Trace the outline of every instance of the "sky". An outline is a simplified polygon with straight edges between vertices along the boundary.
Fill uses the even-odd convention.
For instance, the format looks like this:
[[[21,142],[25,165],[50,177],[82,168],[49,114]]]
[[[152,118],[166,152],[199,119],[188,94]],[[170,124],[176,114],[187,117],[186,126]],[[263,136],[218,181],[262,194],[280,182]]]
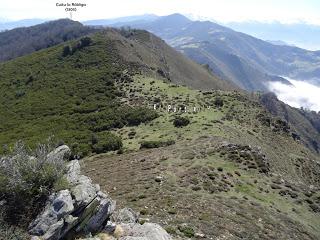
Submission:
[[[278,99],[284,102],[293,107],[299,108],[302,107],[311,110],[316,111],[320,111],[320,87],[307,82],[299,81],[289,78],[285,78],[293,85],[284,84],[280,82],[269,82],[269,89],[277,95]]]
[[[87,4],[87,6],[79,9],[73,15],[73,19],[80,21],[94,19],[105,19],[151,13],[162,16],[178,12],[179,13],[191,16],[195,19],[209,19],[221,22],[231,22],[246,21],[250,20],[267,22],[278,21],[282,23],[304,22],[312,24],[320,25],[320,0],[115,0],[74,0],[76,1],[58,0],[0,0],[0,20],[17,20],[35,18],[53,19],[69,17],[69,15],[64,11],[64,7],[56,7],[56,3],[70,3],[74,2]]]

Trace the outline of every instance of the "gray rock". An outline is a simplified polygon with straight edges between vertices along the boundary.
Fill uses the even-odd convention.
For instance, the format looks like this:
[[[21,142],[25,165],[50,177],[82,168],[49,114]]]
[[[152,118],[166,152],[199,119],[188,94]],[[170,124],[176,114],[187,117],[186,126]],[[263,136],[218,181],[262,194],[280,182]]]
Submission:
[[[112,221],[114,221],[116,223],[137,223],[139,219],[138,215],[132,209],[128,208],[124,208],[115,212],[112,217]]]
[[[70,213],[74,211],[73,201],[69,190],[62,190],[57,193],[50,196],[45,208],[41,214],[30,224],[29,229],[29,234],[37,236],[41,236],[45,234],[49,231],[52,231],[51,227],[56,224],[59,220]]]
[[[168,233],[160,226],[158,224],[150,223],[146,223],[142,225],[141,225],[137,223],[133,224],[122,224],[120,225],[122,228],[124,232],[124,236],[119,239],[122,240],[128,240],[133,239],[138,240],[146,240],[144,239],[153,240],[170,240],[172,239]]]
[[[73,187],[71,187],[71,192],[75,200],[75,205],[78,206],[83,206],[87,205],[95,198],[97,191],[96,187],[92,184],[91,179],[85,176],[81,175],[78,178],[78,184]]]
[[[58,220],[58,218],[57,214],[53,211],[52,210],[52,204],[51,206],[52,200],[47,202],[47,203],[45,208],[41,214],[30,224],[29,228],[29,232],[31,235],[40,236],[44,235],[49,229],[51,225],[55,224]],[[52,197],[53,196],[49,197],[52,198]]]
[[[41,238],[44,240],[56,240],[61,239],[61,232],[64,225],[64,221],[62,218],[61,220],[50,226],[46,233]]]
[[[71,153],[71,152],[70,148],[66,145],[62,145],[52,151],[47,155],[47,159],[50,161],[53,161],[63,159],[68,159],[70,157]]]
[[[106,222],[114,211],[116,206],[116,202],[107,197],[102,192],[98,194],[98,199],[100,203],[96,212],[89,220],[86,226],[86,230],[90,232],[97,232],[103,228],[106,223]]]
[[[73,160],[69,162],[66,167],[67,169],[66,178],[70,184],[76,184],[78,182],[80,174],[81,174],[81,170],[80,165],[78,160]]]
[[[69,190],[61,190],[63,191],[59,191],[55,199],[53,200],[52,205],[53,210],[56,215],[57,215],[58,219],[74,211],[73,201]]]
[[[84,233],[93,236],[89,233],[96,233],[103,229],[110,234],[118,234],[123,236],[119,239],[128,240],[171,240],[170,236],[157,224],[146,223],[143,225],[138,224],[138,215],[131,209],[125,208],[115,212],[115,201],[113,201],[104,193],[100,191],[100,186],[92,183],[91,179],[81,174],[81,168],[78,160],[73,160],[67,164],[67,170],[66,177],[70,185],[70,190],[62,190],[56,193],[50,195],[45,207],[41,214],[30,224],[29,229],[30,234],[34,240],[58,240],[71,237],[78,233]],[[70,149],[66,146],[60,146],[46,156],[53,161],[58,161],[68,156]],[[100,240],[99,236],[87,239]],[[108,235],[108,239],[116,239]],[[115,223],[108,220],[112,219]],[[120,229],[116,229],[120,226]],[[121,234],[117,231],[121,231]]]

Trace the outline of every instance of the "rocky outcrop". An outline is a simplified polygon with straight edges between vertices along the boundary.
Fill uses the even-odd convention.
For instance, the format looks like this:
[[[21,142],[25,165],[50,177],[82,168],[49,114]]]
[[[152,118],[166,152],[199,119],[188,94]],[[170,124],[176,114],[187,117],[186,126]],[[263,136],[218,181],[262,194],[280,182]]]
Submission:
[[[40,239],[43,240],[57,240],[65,238],[72,239],[77,236],[92,236],[92,234],[98,234],[93,238],[91,237],[87,239],[141,239],[166,240],[172,238],[159,225],[151,223],[146,223],[142,225],[138,223],[138,215],[128,207],[115,212],[116,203],[104,193],[100,191],[100,186],[93,184],[90,178],[81,174],[80,164],[78,160],[72,160],[67,165],[66,178],[69,184],[69,189],[62,190],[58,192],[51,194],[42,213],[29,225],[29,232],[34,240]],[[54,160],[59,154],[67,159],[70,155],[70,149],[66,146],[62,146],[47,155]]]

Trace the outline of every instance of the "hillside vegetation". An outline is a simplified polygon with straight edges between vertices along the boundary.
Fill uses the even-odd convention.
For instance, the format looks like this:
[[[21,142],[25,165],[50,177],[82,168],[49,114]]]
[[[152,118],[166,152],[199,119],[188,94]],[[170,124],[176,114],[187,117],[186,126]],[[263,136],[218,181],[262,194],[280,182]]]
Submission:
[[[1,152],[6,151],[15,141],[22,139],[33,146],[50,135],[54,135],[56,139],[68,143],[73,149],[75,154],[82,156],[92,152],[103,152],[122,148],[120,139],[106,132],[114,128],[121,128],[126,125],[136,125],[156,118],[157,114],[144,106],[140,106],[138,100],[129,105],[123,105],[119,100],[123,93],[114,85],[117,81],[131,82],[130,74],[143,73],[161,78],[169,81],[188,84],[201,87],[203,81],[212,88],[233,89],[232,85],[220,80],[209,74],[207,70],[187,59],[153,35],[144,31],[118,31],[110,29],[99,33],[63,44],[16,59],[0,65],[1,104],[0,109],[0,128],[2,132],[0,139]],[[102,147],[98,140],[110,142]]]
[[[312,149],[318,153],[320,152],[320,113],[313,111],[306,110],[294,108],[278,100],[275,94],[271,93],[267,93],[260,96],[260,101],[262,104],[270,113],[283,119],[289,123],[295,131],[297,135],[295,137],[303,142],[308,148]]]
[[[17,57],[26,55],[36,51],[56,45],[60,43],[80,37],[96,31],[92,28],[87,27],[78,22],[72,21],[68,19],[63,19],[55,21],[49,22],[29,27],[16,28],[8,31],[0,32],[0,62],[6,61]]]
[[[153,221],[161,223],[174,237],[182,239],[195,239],[201,235],[206,239],[318,239],[320,235],[319,229],[320,199],[319,191],[320,177],[319,157],[294,138],[294,132],[282,119],[273,117],[260,105],[258,96],[249,96],[236,92],[219,91],[205,92],[196,91],[186,87],[178,86],[153,78],[134,76],[133,84],[120,84],[119,86],[125,94],[123,101],[130,101],[131,96],[140,100],[141,104],[157,104],[158,118],[135,127],[126,127],[113,131],[123,139],[123,155],[106,154],[92,156],[84,159],[85,172],[115,198],[120,206],[129,206],[140,213],[143,221]],[[189,119],[189,123],[178,127],[175,123],[176,118]],[[171,111],[166,111],[169,105],[173,107]],[[186,106],[189,112],[183,112]],[[175,105],[177,112],[173,111]],[[195,106],[197,111],[193,112]]]
[[[210,73],[207,66],[201,66],[186,58],[153,34],[143,30],[121,29],[106,29],[97,33],[89,35],[0,64],[0,141],[1,153],[11,153],[13,144],[20,139],[32,148],[49,136],[54,136],[59,145],[68,144],[72,151],[71,158],[82,157],[82,171],[100,185],[102,191],[109,192],[111,197],[117,200],[119,206],[128,206],[141,213],[140,223],[151,221],[161,224],[174,238],[181,239],[280,239],[315,240],[320,238],[320,173],[319,154],[305,146],[303,139],[298,139],[299,131],[282,118],[272,116],[261,103],[261,96],[240,91],[229,82],[221,80]],[[39,188],[37,175],[24,171],[23,175],[32,183],[26,186],[36,186],[36,195]],[[54,175],[46,186],[51,191],[55,182],[60,181],[61,175]],[[2,190],[9,198],[17,191],[2,185]],[[3,178],[14,182],[14,178],[4,170],[13,168],[1,168]],[[37,163],[41,158],[28,158],[24,163]],[[313,122],[317,127],[316,118],[310,118]],[[7,160],[0,158],[6,167]],[[23,231],[29,224],[23,223]],[[53,169],[64,170],[58,167]]]

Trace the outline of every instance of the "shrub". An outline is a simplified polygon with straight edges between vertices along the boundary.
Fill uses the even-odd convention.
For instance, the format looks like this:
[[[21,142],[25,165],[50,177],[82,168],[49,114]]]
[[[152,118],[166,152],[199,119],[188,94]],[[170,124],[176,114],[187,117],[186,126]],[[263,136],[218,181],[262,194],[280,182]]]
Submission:
[[[223,107],[224,103],[223,104],[223,99],[220,97],[216,97],[214,101],[214,105],[219,108],[222,107]]]
[[[85,47],[89,46],[92,42],[92,39],[89,37],[84,37],[82,38],[81,38],[79,42],[78,42],[74,45],[73,45],[71,49],[71,53],[69,54],[72,54],[79,50],[80,50]]]
[[[4,218],[8,223],[24,225],[29,223],[41,210],[54,187],[56,182],[60,180],[64,174],[65,164],[65,160],[62,158],[48,158],[47,154],[53,149],[53,145],[49,143],[45,144],[40,144],[35,151],[30,151],[21,141],[16,143],[13,151],[8,155],[0,158],[0,197],[4,199],[6,202],[4,210]]]
[[[86,143],[82,143],[74,142],[71,146],[72,155],[74,156],[78,156],[75,158],[81,158],[86,156],[90,153],[92,149],[90,145]]]
[[[193,228],[190,227],[185,225],[180,225],[178,228],[180,231],[181,232],[185,235],[185,237],[191,238],[194,237],[195,233],[193,229]]]
[[[158,114],[153,110],[146,108],[142,107],[139,107],[135,108],[131,108],[127,109],[127,112],[124,117],[126,121],[129,126],[136,126],[142,123],[145,123],[150,121],[158,117]]]
[[[0,239],[11,240],[17,240],[30,239],[30,235],[24,229],[8,224],[0,215]]]
[[[63,51],[62,56],[65,57],[71,54],[72,52],[71,48],[68,44],[68,46],[65,46],[63,49]]]
[[[122,148],[122,141],[120,137],[115,135],[115,134],[108,132],[99,132],[101,133],[97,133],[97,143],[93,145],[92,146],[92,150],[97,153],[105,153],[105,152],[118,150]]]
[[[92,39],[89,37],[84,37],[80,39],[80,42],[81,48],[88,46],[92,43]]]
[[[190,120],[188,118],[179,116],[175,118],[173,122],[174,126],[176,127],[180,127],[187,126],[190,122]]]
[[[165,141],[144,141],[140,143],[141,145],[140,147],[141,149],[146,148],[156,148],[163,147],[175,144],[175,141],[173,140],[169,140]]]

